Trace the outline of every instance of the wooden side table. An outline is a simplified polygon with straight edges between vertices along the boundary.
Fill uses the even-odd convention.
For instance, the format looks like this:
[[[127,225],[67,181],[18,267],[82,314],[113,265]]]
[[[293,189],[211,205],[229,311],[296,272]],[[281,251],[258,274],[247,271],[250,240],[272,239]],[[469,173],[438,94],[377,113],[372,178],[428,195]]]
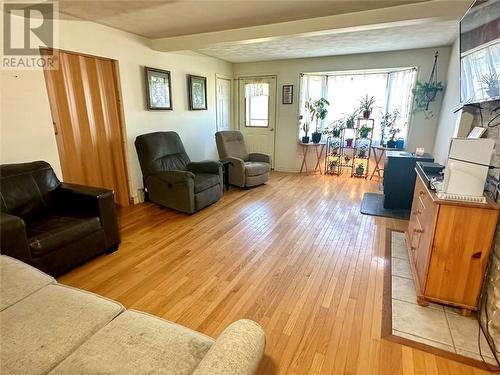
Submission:
[[[381,168],[380,164],[385,156],[386,151],[403,151],[403,149],[395,148],[389,148],[381,146],[371,146],[374,155],[375,163],[375,167],[371,174],[370,179],[371,180],[375,174],[376,172],[381,179],[382,176],[380,172],[384,172],[383,163]],[[379,152],[377,155],[377,151]]]
[[[321,165],[321,159],[325,146],[326,143],[305,143],[299,142],[299,146],[300,144],[302,146],[303,158],[301,166],[300,173],[302,173],[305,166],[305,170],[306,174],[309,173],[307,165],[307,156],[308,152],[311,147],[315,148],[317,161],[313,171],[311,172],[316,172],[318,169],[321,175],[322,174]]]

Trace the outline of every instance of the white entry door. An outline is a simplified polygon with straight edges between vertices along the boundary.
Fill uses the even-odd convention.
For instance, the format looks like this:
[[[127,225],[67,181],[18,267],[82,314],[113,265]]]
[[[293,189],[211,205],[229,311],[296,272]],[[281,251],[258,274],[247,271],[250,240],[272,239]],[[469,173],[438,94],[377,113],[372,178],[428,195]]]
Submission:
[[[231,80],[229,79],[217,76],[216,79],[216,117],[217,131],[223,131],[231,129]]]
[[[276,89],[276,77],[252,77],[239,79],[239,129],[243,133],[248,152],[260,152],[270,155],[274,165],[275,129]]]

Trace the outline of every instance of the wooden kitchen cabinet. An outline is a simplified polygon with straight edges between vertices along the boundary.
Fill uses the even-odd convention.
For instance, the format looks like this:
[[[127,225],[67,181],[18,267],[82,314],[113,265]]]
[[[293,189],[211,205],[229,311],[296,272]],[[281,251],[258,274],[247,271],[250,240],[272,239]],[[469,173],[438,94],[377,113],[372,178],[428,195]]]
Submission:
[[[427,188],[421,177],[417,174],[411,214],[406,237],[411,267],[417,293],[417,301],[420,305],[427,306],[429,301],[436,302],[462,308],[462,314],[467,315],[472,310],[477,310],[478,300],[496,228],[499,211],[498,206],[490,201],[484,204],[442,200],[437,197],[435,193]]]

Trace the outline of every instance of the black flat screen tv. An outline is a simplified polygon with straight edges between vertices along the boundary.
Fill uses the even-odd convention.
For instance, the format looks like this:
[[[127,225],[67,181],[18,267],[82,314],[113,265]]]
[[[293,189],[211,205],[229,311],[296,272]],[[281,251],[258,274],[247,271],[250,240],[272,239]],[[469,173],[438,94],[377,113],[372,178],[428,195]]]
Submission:
[[[500,99],[500,0],[476,0],[460,22],[460,80],[461,102],[465,104],[481,102]]]

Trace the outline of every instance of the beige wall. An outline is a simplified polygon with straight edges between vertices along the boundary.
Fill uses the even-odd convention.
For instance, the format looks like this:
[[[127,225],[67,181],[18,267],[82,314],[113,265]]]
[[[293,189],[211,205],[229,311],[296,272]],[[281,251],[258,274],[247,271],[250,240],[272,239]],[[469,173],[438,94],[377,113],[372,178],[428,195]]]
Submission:
[[[450,52],[450,47],[423,49],[381,53],[325,57],[234,64],[234,76],[276,74],[278,86],[276,142],[275,158],[277,170],[288,171],[299,171],[302,156],[297,145],[298,133],[298,96],[299,74],[303,72],[312,72],[375,69],[406,67],[418,67],[418,79],[424,81],[428,80],[432,68],[435,50],[439,51],[438,79],[446,83],[447,78],[447,71]],[[437,101],[430,106],[435,115],[431,118],[426,120],[422,112],[414,114],[410,120],[407,149],[413,152],[417,146],[423,146],[429,152],[433,151],[441,103],[442,95],[439,95]],[[294,105],[281,105],[281,89],[283,84],[294,84]],[[359,93],[361,97],[365,93]]]
[[[459,42],[457,38],[452,48],[449,62],[447,82],[447,86],[444,95],[443,100],[434,147],[434,151],[435,161],[441,164],[445,164],[448,156],[449,146],[452,137],[457,136],[458,120],[459,113],[454,113],[460,106],[460,87],[459,76],[460,72],[459,59]]]
[[[119,63],[126,126],[128,162],[132,195],[136,195],[138,188],[142,187],[142,178],[133,142],[137,135],[160,130],[173,130],[179,133],[192,160],[215,158],[217,154],[214,140],[215,126],[215,73],[232,76],[232,64],[213,58],[191,53],[179,54],[154,51],[147,46],[147,40],[137,36],[93,23],[81,21],[60,21],[60,44],[58,48],[117,59]],[[42,71],[1,71],[1,118],[0,163],[21,162],[43,159],[51,163],[61,178],[59,161],[45,85]],[[146,111],[145,106],[145,94],[143,65],[172,71],[173,111]],[[202,75],[208,77],[208,111],[188,111],[186,74]]]

